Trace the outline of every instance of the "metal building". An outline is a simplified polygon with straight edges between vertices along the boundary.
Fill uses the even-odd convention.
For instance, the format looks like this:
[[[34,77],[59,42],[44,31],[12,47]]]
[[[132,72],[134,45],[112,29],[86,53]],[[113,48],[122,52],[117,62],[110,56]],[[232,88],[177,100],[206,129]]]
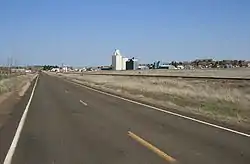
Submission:
[[[126,62],[126,70],[137,70],[138,68],[138,64],[139,66],[138,61],[138,60],[134,58],[130,59]]]

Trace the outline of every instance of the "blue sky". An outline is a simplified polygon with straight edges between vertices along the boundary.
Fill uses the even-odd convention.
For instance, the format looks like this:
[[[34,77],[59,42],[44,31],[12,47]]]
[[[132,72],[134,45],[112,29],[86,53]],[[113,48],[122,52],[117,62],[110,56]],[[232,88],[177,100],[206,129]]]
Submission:
[[[200,58],[231,59],[243,59],[250,60],[250,0],[122,0],[54,0],[0,0],[0,64],[6,63],[8,57],[11,56],[16,60],[18,64],[58,64],[63,63],[76,66],[87,65],[107,65],[111,64],[111,55],[115,48],[119,49],[124,56],[129,57],[137,57],[142,63],[151,63],[156,60],[168,61],[175,60],[179,61]]]

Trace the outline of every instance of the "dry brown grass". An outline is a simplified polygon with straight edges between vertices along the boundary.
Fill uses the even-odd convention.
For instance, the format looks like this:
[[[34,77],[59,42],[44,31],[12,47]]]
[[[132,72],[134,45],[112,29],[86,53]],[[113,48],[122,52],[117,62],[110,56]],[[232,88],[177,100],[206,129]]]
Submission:
[[[13,77],[0,80],[0,95],[7,92],[13,91],[21,87],[26,84],[26,82],[31,80],[34,76],[33,74],[29,74],[25,75],[15,76]]]
[[[210,80],[206,80],[194,79],[190,80],[184,79],[152,78],[146,77],[135,77],[96,75],[82,75],[84,76],[70,74],[64,75],[71,79],[81,80],[90,85],[102,88],[107,88],[117,92],[126,94],[135,97],[140,98],[141,100],[153,102],[155,104],[159,104],[163,106],[199,114],[206,115],[213,118],[232,122],[242,124],[246,124],[250,125],[250,85],[249,81],[242,81]]]
[[[233,68],[231,69],[203,69],[185,70],[169,70],[165,69],[149,70],[143,70],[129,71],[131,70],[123,71],[103,71],[89,72],[92,73],[111,74],[116,74],[114,73],[123,74],[128,74],[135,75],[139,74],[148,75],[158,75],[177,76],[199,76],[218,77],[235,77],[246,78],[250,78],[250,68]]]

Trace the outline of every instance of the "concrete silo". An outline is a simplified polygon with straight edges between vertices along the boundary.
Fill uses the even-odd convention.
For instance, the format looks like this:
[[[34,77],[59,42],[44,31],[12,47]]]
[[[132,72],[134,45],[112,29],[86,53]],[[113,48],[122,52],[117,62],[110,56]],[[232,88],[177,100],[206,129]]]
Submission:
[[[115,70],[123,70],[123,59],[121,55],[119,50],[117,49],[116,49],[112,56],[112,69]]]

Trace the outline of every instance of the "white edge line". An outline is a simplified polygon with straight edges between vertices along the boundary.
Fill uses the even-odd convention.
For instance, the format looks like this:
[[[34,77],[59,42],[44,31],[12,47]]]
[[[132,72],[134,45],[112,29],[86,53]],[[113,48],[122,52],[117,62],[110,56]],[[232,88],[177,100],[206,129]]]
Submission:
[[[81,103],[86,106],[87,106],[87,103],[83,102],[85,101],[80,100],[80,104]]]
[[[190,120],[196,122],[206,125],[216,128],[224,130],[230,132],[247,137],[250,137],[250,134],[244,133],[239,131],[224,127],[218,125],[203,121],[190,117],[186,116],[173,112],[162,109],[149,105],[145,104],[132,100],[115,95],[102,91],[95,89],[92,88],[84,85],[85,84],[79,84],[75,82],[67,80],[69,82],[74,84],[88,89],[97,92],[113,97],[126,101],[139,105],[156,110],[162,112],[179,117]]]
[[[35,90],[39,76],[38,74],[37,77],[37,78],[33,88],[28,102],[22,116],[17,129],[13,140],[6,156],[3,164],[11,164],[12,158],[14,154],[19,138],[27,115],[29,107],[31,103]]]

